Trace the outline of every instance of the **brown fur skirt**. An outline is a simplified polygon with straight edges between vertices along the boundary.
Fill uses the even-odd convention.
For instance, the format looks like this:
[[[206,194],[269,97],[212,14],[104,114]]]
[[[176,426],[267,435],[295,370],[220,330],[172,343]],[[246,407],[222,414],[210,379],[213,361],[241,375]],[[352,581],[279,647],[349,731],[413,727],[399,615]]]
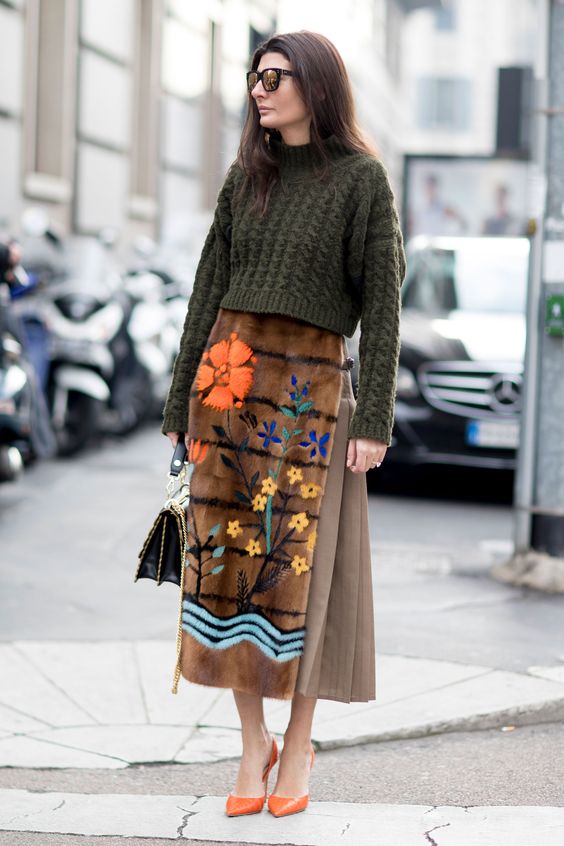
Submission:
[[[191,389],[188,424],[191,497],[187,513],[188,535],[183,593],[180,669],[186,680],[205,685],[228,687],[272,698],[288,699],[297,691],[322,698],[363,701],[373,698],[374,654],[366,486],[366,478],[345,470],[347,429],[354,404],[343,336],[290,317],[219,309]]]

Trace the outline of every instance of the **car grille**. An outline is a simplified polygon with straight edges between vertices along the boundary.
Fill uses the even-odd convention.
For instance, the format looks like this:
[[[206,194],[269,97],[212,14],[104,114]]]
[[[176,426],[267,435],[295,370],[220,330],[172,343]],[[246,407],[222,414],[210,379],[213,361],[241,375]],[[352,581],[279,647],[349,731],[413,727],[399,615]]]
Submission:
[[[417,373],[418,383],[422,394],[429,404],[444,411],[466,417],[485,418],[514,417],[518,415],[521,409],[522,367],[520,363],[508,362],[440,361],[433,361],[422,364]]]

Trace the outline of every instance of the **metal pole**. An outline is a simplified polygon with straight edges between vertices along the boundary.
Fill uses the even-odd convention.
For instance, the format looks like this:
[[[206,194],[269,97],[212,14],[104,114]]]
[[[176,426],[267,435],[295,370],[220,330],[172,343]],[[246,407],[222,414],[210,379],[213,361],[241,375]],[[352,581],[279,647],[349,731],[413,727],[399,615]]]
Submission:
[[[564,590],[564,49],[564,0],[544,0],[541,8],[544,16],[540,66],[544,71],[537,89],[537,156],[540,177],[545,176],[546,196],[533,242],[528,310],[528,332],[525,374],[525,406],[523,412],[523,440],[516,481],[516,519],[515,523],[516,569],[520,569],[519,554],[524,552],[530,560],[550,559],[553,573],[551,589]]]
[[[539,0],[539,37],[534,71],[533,114],[533,179],[530,186],[533,204],[530,210],[530,219],[533,232],[531,239],[526,315],[527,328],[524,367],[523,399],[520,430],[520,439],[515,480],[514,497],[515,506],[514,523],[514,539],[515,553],[526,552],[531,546],[531,511],[534,501],[534,492],[540,377],[541,314],[542,264],[546,202],[546,183],[548,120],[546,111],[548,103],[550,0]]]

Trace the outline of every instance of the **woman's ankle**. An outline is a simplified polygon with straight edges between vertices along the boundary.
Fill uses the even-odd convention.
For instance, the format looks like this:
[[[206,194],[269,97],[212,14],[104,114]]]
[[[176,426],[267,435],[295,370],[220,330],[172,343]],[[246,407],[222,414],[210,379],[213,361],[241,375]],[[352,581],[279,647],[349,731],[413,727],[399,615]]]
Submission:
[[[284,736],[284,748],[286,748],[297,754],[302,752],[306,754],[310,753],[312,746],[310,735],[304,735],[303,732],[292,731],[292,730],[288,728]]]
[[[265,747],[270,748],[272,741],[272,735],[264,724],[250,730],[242,732],[242,738],[243,750],[251,752],[256,751],[262,751]]]

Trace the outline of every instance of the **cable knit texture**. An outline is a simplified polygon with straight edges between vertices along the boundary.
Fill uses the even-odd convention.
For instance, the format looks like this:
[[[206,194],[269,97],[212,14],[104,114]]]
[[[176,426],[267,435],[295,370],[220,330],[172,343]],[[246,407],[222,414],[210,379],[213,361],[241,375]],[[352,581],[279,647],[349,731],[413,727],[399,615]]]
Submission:
[[[279,162],[280,178],[274,186],[266,215],[262,218],[251,209],[252,199],[248,191],[239,201],[234,195],[243,176],[237,163],[232,164],[220,192],[212,224],[200,257],[163,418],[162,432],[186,432],[189,395],[203,351],[220,307],[252,312],[284,314],[352,337],[360,319],[359,384],[355,410],[350,422],[348,436],[372,438],[391,444],[399,351],[400,288],[407,268],[397,209],[385,166],[376,157],[351,150],[332,135],[323,142],[330,160],[329,178],[318,178],[319,161],[311,144],[292,146],[276,140],[270,142]]]

